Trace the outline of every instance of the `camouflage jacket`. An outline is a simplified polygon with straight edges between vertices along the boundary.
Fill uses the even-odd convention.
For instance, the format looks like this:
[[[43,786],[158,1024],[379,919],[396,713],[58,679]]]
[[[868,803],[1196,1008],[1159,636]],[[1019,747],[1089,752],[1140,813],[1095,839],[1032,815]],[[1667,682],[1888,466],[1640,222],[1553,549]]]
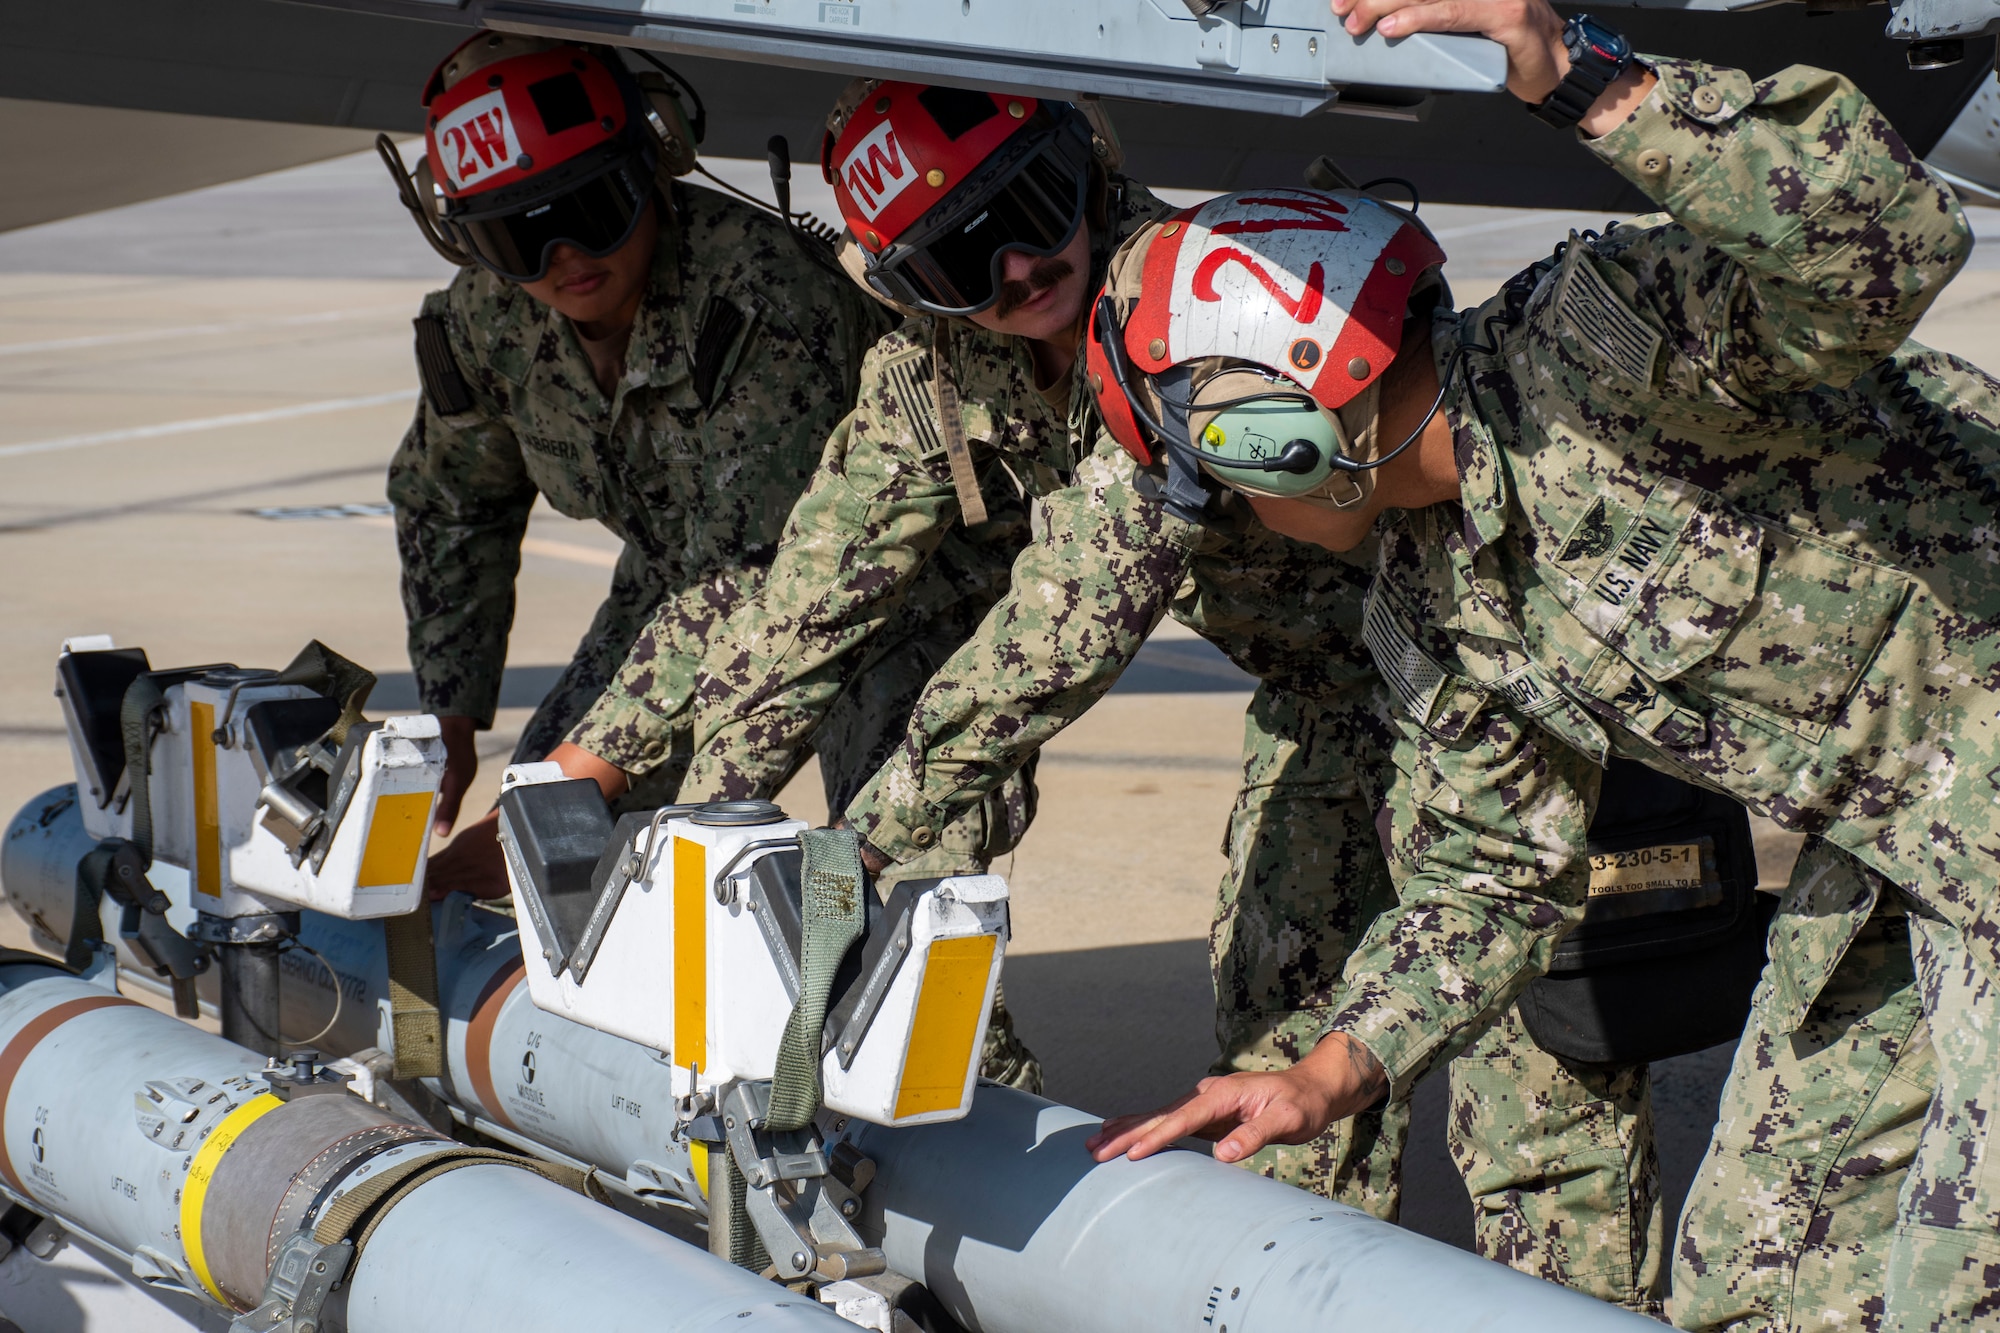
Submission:
[[[1566,245],[1479,310],[1438,318],[1434,345],[1441,374],[1461,344],[1473,348],[1450,412],[1462,500],[1387,517],[1365,631],[1419,758],[1412,781],[1423,828],[1419,870],[1402,888],[1404,911],[1380,919],[1348,963],[1349,998],[1330,1026],[1363,1039],[1401,1089],[1471,1036],[1546,964],[1559,934],[1580,915],[1586,878],[1580,860],[1601,760],[1619,753],[1724,791],[1790,829],[1818,832],[1946,914],[1991,952],[2000,946],[1990,902],[2000,796],[2000,574],[1992,507],[1968,469],[2000,479],[2000,387],[1974,369],[1904,339],[1970,248],[1958,206],[1861,94],[1840,76],[1797,67],[1758,83],[1735,71],[1659,59],[1657,90],[1627,123],[1587,146],[1670,210]],[[1812,904],[1810,885],[1780,919],[1833,917],[1846,932],[1798,968],[1774,948],[1779,1002],[1799,1018],[1869,904]]]
[[[894,624],[923,620],[972,599],[983,609],[1006,589],[1015,559],[1031,542],[1031,511],[1070,487],[1084,458],[1063,411],[1076,379],[1038,390],[1027,344],[960,321],[911,320],[870,349],[854,410],[829,439],[819,471],[789,519],[769,583],[714,636],[698,677],[664,660],[659,646],[686,638],[669,609],[642,633],[618,679],[571,734],[571,741],[630,772],[642,774],[660,761],[660,741],[693,704],[696,758],[681,786],[681,800],[769,796],[866,655]],[[989,517],[982,525],[964,525],[937,418],[932,372],[941,339]],[[1113,243],[1165,208],[1135,182],[1115,181]]]
[[[1037,538],[1014,563],[1011,589],[962,648],[938,670],[912,714],[904,746],[846,806],[847,821],[886,856],[902,861],[924,850],[947,823],[987,794],[1113,686],[1161,618],[1169,612],[1211,641],[1242,668],[1274,687],[1306,694],[1326,708],[1376,713],[1377,676],[1359,639],[1363,594],[1371,570],[1364,552],[1340,556],[1272,534],[1242,513],[1230,513],[1213,526],[1197,527],[1165,514],[1157,486],[1107,433],[1097,432],[1097,445],[1071,487],[1038,500]],[[1315,776],[1333,785],[1351,785],[1358,775],[1327,768]]]
[[[660,231],[650,286],[633,327],[622,376],[609,399],[596,386],[588,357],[568,320],[484,269],[468,269],[424,302],[423,316],[441,320],[457,374],[426,372],[426,395],[390,467],[388,493],[395,510],[411,661],[424,709],[492,721],[514,606],[513,584],[528,513],[538,493],[565,516],[598,520],[625,542],[621,576],[652,579],[660,594],[726,613],[769,564],[787,514],[811,474],[824,441],[852,401],[864,352],[888,324],[876,305],[802,256],[774,216],[712,191],[675,184],[673,219]]]

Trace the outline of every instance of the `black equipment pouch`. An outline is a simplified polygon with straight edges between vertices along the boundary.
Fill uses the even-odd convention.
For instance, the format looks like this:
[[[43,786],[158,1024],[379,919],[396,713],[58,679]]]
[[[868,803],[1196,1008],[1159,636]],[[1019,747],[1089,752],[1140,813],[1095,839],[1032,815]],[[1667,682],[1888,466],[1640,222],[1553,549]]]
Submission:
[[[471,411],[475,401],[451,348],[444,320],[436,315],[422,315],[412,320],[415,331],[415,352],[424,393],[433,411],[441,418]]]
[[[1536,1044],[1558,1057],[1583,1065],[1637,1065],[1699,1050],[1737,1038],[1748,1018],[1750,998],[1766,960],[1765,938],[1777,899],[1755,891],[1758,875],[1747,813],[1736,801],[1616,757],[1607,768],[1589,839],[1590,889],[1583,921],[1559,942],[1549,974],[1531,983],[1518,1002],[1521,1019]]]
[[[690,358],[690,370],[695,392],[705,410],[713,408],[729,364],[729,355],[748,322],[741,309],[720,296],[710,298],[703,313]]]

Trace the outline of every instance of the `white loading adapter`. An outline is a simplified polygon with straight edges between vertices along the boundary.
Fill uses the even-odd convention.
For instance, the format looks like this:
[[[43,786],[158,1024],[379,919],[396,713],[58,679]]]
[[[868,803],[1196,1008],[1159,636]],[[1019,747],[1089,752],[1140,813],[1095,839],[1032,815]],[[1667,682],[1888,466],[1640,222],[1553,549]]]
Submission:
[[[425,714],[364,723],[348,703],[276,672],[218,665],[155,673],[141,649],[117,649],[105,635],[66,640],[58,662],[58,680],[86,830],[98,839],[128,839],[144,848],[141,856],[187,870],[192,907],[210,918],[241,918],[305,908],[352,920],[399,916],[421,906],[431,813],[445,760],[437,719]]]
[[[727,1086],[774,1079],[784,1036],[812,965],[804,944],[813,904],[801,885],[803,823],[767,802],[726,802],[627,815],[615,825],[593,781],[566,779],[553,763],[511,766],[502,780],[501,831],[519,921],[530,997],[539,1008],[661,1051],[677,1067],[676,1090],[692,1105],[716,1105]],[[905,882],[882,903],[863,887],[865,926],[832,975],[819,1051],[822,1104],[830,1112],[892,1127],[958,1119],[968,1110],[1005,948],[1007,889],[999,876],[979,875]]]

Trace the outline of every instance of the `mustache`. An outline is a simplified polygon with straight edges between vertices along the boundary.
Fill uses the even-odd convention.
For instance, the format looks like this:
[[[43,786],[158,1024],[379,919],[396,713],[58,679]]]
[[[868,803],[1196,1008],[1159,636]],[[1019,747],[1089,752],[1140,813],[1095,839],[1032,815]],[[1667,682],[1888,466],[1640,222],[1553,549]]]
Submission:
[[[1073,275],[1076,270],[1070,262],[1056,255],[1039,261],[1024,280],[1002,281],[994,313],[997,318],[1004,319],[1024,304]]]

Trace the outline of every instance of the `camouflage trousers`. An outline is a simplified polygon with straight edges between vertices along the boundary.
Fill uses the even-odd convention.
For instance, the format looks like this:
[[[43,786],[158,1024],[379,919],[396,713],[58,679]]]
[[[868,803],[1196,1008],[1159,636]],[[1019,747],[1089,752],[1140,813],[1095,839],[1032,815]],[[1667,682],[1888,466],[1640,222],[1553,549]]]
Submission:
[[[974,630],[985,606],[963,605],[891,629],[863,662],[810,740],[818,759],[829,811],[837,815],[904,738],[911,709],[936,670]],[[510,762],[538,761],[557,746],[606,689],[655,614],[659,594],[622,559],[610,594],[600,607],[573,658],[527,723]],[[904,880],[983,872],[992,860],[1015,847],[1033,818],[1035,797],[1032,760],[985,802],[950,825],[936,846],[920,857],[891,868],[877,883],[882,892]],[[981,1065],[982,1076],[1039,1094],[1042,1067],[1016,1032],[1003,993],[997,996]],[[616,807],[621,812],[656,808],[673,802],[692,759],[692,718],[673,730],[665,761],[638,778]],[[692,640],[684,648],[698,659],[706,643]]]
[[[1754,998],[1752,1017],[1723,1093],[1718,1126],[1682,1218],[1673,1276],[1672,1317],[1683,1328],[1755,1330],[1938,1330],[2000,1327],[2000,1164],[1989,1150],[1987,1131],[2000,1107],[2000,995],[1957,931],[1830,845],[1815,839],[1804,850],[1771,935],[1772,962]],[[1784,995],[1789,981],[1824,974],[1798,1024]]]
[[[1224,847],[1230,863],[1210,937],[1221,1055],[1215,1072],[1282,1068],[1306,1054],[1340,1000],[1342,966],[1375,917],[1397,901],[1383,847],[1402,847],[1407,837],[1381,787],[1391,745],[1365,701],[1327,710],[1290,694],[1260,686],[1246,718],[1244,783]],[[1452,1064],[1449,1143],[1475,1206],[1475,1240],[1481,1255],[1639,1311],[1658,1313],[1664,1286],[1664,1234],[1646,1068],[1585,1071],[1536,1048],[1510,1012]],[[1401,1160],[1411,1118],[1407,1102],[1392,1102],[1338,1124],[1307,1145],[1269,1147],[1244,1165],[1393,1222],[1400,1207]]]

